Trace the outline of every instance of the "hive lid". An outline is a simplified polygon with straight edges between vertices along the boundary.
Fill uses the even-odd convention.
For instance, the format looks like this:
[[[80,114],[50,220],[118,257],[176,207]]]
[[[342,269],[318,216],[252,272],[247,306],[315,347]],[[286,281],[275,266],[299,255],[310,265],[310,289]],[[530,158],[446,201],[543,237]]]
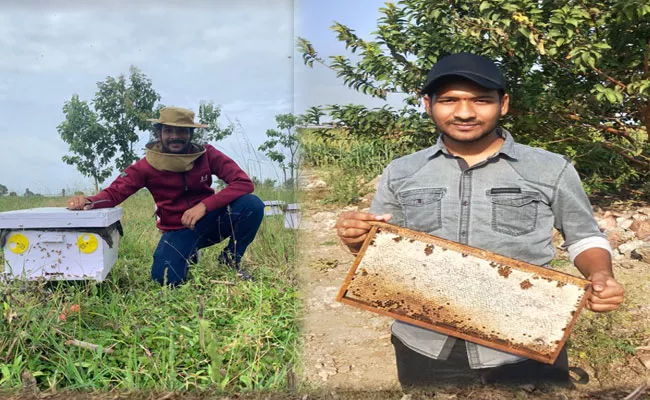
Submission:
[[[281,205],[287,204],[283,201],[275,200],[271,200],[269,201],[265,201],[263,202],[266,206]]]
[[[33,229],[60,228],[105,227],[109,226],[122,218],[123,208],[107,208],[91,210],[69,210],[64,207],[42,207],[36,208],[0,212],[0,229]]]

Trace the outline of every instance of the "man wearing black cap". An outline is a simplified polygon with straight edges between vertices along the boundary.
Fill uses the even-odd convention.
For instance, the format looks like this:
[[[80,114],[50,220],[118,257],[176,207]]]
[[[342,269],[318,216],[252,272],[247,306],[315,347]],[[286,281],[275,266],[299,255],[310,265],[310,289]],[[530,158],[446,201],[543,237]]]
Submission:
[[[575,169],[566,158],[550,152],[516,143],[508,131],[499,126],[499,119],[508,112],[509,99],[501,72],[490,59],[468,53],[458,53],[441,59],[429,72],[422,92],[426,111],[435,124],[440,135],[434,146],[392,161],[383,173],[369,213],[347,212],[340,215],[336,225],[338,237],[354,252],[358,251],[370,228],[366,221],[381,220],[541,266],[548,266],[555,254],[552,238],[553,226],[561,232],[571,260],[582,274],[592,282],[593,292],[588,300],[588,308],[595,312],[616,310],[624,300],[624,288],[612,277],[611,248],[592,216],[591,206]],[[454,338],[396,320],[391,329],[400,383],[405,387],[457,384],[498,383],[541,383],[570,384],[566,349],[562,350],[554,365],[549,365]]]

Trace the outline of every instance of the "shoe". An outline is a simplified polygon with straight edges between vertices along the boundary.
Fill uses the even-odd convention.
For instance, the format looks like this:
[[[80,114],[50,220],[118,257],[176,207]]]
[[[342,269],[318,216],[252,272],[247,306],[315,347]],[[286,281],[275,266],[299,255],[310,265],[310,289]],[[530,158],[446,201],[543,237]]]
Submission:
[[[218,262],[223,265],[227,266],[237,271],[237,276],[241,279],[245,281],[255,281],[254,277],[245,270],[243,269],[235,262],[229,257],[223,254],[218,257]]]
[[[254,277],[243,269],[237,269],[237,276],[241,279],[245,281],[251,281],[251,282],[255,281]]]

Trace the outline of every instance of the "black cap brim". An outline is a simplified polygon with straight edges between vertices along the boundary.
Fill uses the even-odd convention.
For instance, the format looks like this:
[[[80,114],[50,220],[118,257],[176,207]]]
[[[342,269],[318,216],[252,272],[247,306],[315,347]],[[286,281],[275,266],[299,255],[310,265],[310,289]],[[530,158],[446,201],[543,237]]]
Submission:
[[[425,95],[433,92],[438,89],[439,86],[445,82],[446,78],[454,76],[465,78],[489,90],[505,90],[503,84],[494,81],[472,72],[466,71],[455,71],[452,73],[441,74],[431,81],[429,82],[421,89],[420,94]]]

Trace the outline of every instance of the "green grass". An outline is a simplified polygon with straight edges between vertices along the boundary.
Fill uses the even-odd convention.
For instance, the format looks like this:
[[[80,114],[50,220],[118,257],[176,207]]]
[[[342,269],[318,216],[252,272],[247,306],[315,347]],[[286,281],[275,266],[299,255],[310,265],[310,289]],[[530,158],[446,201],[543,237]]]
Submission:
[[[391,142],[386,140],[356,137],[350,135],[344,131],[330,130],[326,134],[304,129],[301,133],[301,140],[303,152],[304,165],[318,169],[320,177],[327,182],[329,191],[323,199],[323,203],[336,204],[352,204],[358,202],[359,198],[368,193],[365,185],[382,172],[389,162],[396,158],[414,151],[409,145],[398,141]]]
[[[33,376],[40,390],[82,389],[87,390],[150,390],[161,391],[205,389],[224,391],[281,390],[297,359],[298,323],[296,317],[299,306],[294,268],[295,252],[295,231],[284,229],[282,216],[265,217],[257,237],[248,250],[244,261],[257,280],[248,282],[238,280],[233,271],[218,264],[216,258],[225,243],[203,250],[198,264],[191,267],[189,282],[175,289],[162,287],[150,279],[152,255],[159,238],[153,215],[153,201],[148,192],[142,191],[125,201],[122,222],[124,229],[117,262],[104,282],[80,281],[36,282],[16,281],[0,286],[0,390],[14,391],[23,385],[21,376],[27,371]],[[2,197],[0,211],[48,206],[64,206],[64,198],[16,198]],[[294,193],[261,188],[258,194],[262,199],[293,201]],[[65,344],[72,338],[101,346],[96,350],[89,350]],[[79,305],[79,311],[70,311],[71,305]],[[102,349],[113,350],[112,354],[104,353]]]

